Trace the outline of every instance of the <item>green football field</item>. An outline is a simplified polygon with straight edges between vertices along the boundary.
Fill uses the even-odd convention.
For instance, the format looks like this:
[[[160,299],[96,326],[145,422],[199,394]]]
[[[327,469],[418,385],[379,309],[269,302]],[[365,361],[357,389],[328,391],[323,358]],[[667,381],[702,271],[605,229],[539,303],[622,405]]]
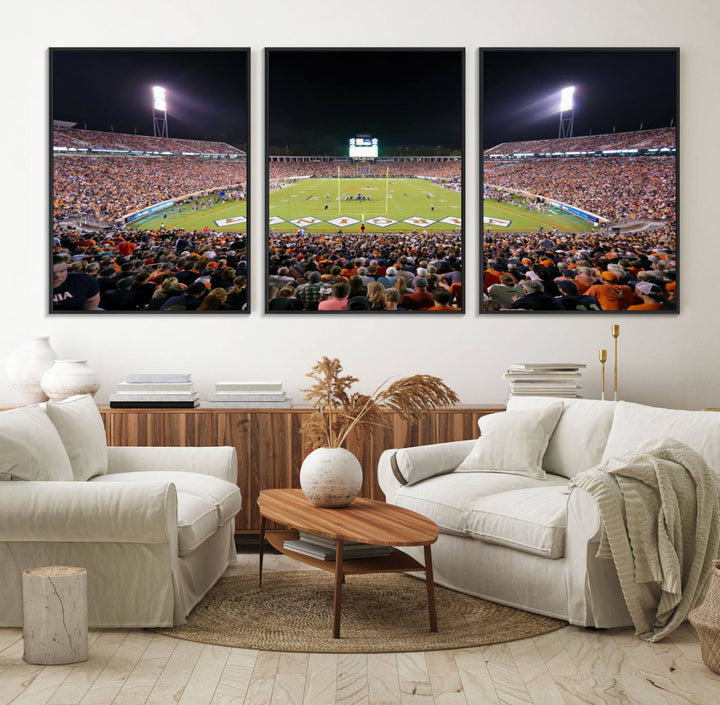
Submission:
[[[488,217],[511,221],[510,225],[506,227],[490,224],[491,230],[498,233],[505,232],[530,232],[537,231],[541,225],[546,231],[555,227],[562,232],[591,232],[596,228],[590,223],[578,217],[564,213],[551,207],[545,212],[528,211],[526,207],[519,204],[513,204],[487,199],[484,203],[484,219]],[[484,223],[483,227],[487,228],[488,224]]]
[[[428,180],[408,178],[362,178],[312,178],[299,180],[291,185],[270,193],[270,229],[275,232],[286,232],[303,228],[310,232],[326,232],[331,231],[358,232],[362,221],[366,222],[366,231],[395,232],[413,230],[446,231],[460,228],[462,224],[461,195],[457,192],[439,186]],[[362,200],[355,200],[361,194],[366,198]],[[372,223],[374,218],[381,219]]]
[[[445,231],[462,228],[461,194],[423,179],[401,178],[364,178],[322,178],[303,179],[270,194],[270,229],[275,232],[287,232],[303,228],[311,232],[345,231],[358,233],[362,220],[366,222],[366,232],[394,232],[412,230]],[[155,230],[163,226],[168,229],[201,230],[205,228],[220,232],[247,232],[247,222],[218,225],[216,221],[247,216],[247,202],[233,200],[193,211],[189,204],[178,205],[129,224],[130,229]],[[529,211],[523,206],[490,200],[484,202],[484,216],[511,221],[509,226],[490,225],[494,232],[533,232],[541,226],[546,230],[556,227],[563,232],[588,232],[595,229],[589,222],[551,208],[544,213]],[[356,200],[360,193],[368,199]],[[372,223],[373,218],[381,219]]]
[[[247,218],[246,201],[231,200],[225,203],[218,203],[193,211],[188,203],[175,206],[129,224],[129,228],[139,230],[156,230],[163,226],[168,229],[201,230],[206,227],[219,232],[247,232],[247,222],[237,223],[219,227],[214,221],[240,217]]]

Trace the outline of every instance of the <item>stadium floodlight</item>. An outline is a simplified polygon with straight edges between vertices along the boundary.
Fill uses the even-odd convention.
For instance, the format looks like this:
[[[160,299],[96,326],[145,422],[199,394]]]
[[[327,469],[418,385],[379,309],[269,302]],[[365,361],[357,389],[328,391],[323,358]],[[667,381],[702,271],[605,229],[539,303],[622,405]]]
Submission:
[[[157,86],[152,87],[153,97],[153,109],[160,111],[167,111],[166,95],[166,91],[163,87]]]
[[[155,137],[168,137],[167,116],[167,112],[166,89],[160,86],[152,86],[153,102],[153,132]]]
[[[574,110],[573,100],[575,88],[574,86],[569,86],[562,89],[560,97],[560,110],[559,129],[558,138],[568,138],[573,136]]]
[[[561,113],[567,111],[573,110],[573,97],[575,88],[574,86],[570,86],[565,88],[561,90],[560,111]]]

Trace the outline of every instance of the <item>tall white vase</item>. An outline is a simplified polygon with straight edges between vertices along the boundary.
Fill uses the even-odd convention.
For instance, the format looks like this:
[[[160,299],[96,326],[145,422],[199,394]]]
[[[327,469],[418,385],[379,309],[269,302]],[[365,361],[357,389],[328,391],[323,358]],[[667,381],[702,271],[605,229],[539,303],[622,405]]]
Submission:
[[[313,451],[307,456],[302,464],[300,472],[300,485],[305,495],[312,505],[323,507],[342,507],[351,503],[358,494],[362,486],[363,475],[360,463],[356,457],[349,451],[343,448],[320,448]]]
[[[41,387],[41,378],[46,371],[52,367],[57,355],[49,343],[49,337],[34,337],[25,341],[7,358],[5,366],[5,373],[13,388],[29,396],[33,402],[47,401],[47,397]]]
[[[59,401],[75,395],[88,394],[94,396],[101,384],[100,379],[95,370],[89,367],[86,360],[56,360],[53,366],[43,374],[41,381],[42,389],[51,401]]]

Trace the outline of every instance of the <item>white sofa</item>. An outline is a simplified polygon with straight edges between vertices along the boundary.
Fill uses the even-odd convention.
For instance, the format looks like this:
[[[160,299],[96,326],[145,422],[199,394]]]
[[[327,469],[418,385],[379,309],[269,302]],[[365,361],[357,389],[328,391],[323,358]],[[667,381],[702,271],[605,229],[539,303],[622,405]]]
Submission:
[[[22,570],[47,565],[83,566],[88,572],[88,620],[91,627],[149,627],[179,625],[235,559],[234,518],[241,508],[241,498],[236,483],[237,460],[234,448],[142,447],[106,447],[104,424],[92,398],[86,395],[61,402],[18,408],[0,414],[0,627],[22,627]]]
[[[475,440],[385,451],[378,462],[379,482],[387,501],[431,517],[440,527],[440,537],[432,549],[436,583],[473,595],[523,609],[568,620],[571,624],[604,628],[632,625],[612,560],[596,558],[601,528],[598,506],[584,489],[568,490],[568,479],[607,459],[625,454],[644,441],[670,437],[687,444],[701,455],[720,480],[720,413],[661,409],[638,404],[580,400],[562,400],[562,411],[541,457],[545,477],[482,471],[462,471],[462,462],[476,446]],[[542,397],[511,398],[505,420],[512,419],[511,413],[545,409],[559,400]],[[403,548],[422,561],[421,550]],[[512,455],[515,451],[510,442],[504,452]],[[524,436],[519,435],[513,440],[521,445]]]

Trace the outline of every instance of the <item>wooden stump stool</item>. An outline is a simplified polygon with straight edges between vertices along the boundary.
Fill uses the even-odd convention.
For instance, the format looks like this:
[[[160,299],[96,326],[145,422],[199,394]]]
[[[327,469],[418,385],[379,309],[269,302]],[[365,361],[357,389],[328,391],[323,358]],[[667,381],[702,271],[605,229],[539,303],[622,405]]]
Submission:
[[[23,571],[23,613],[24,661],[33,664],[50,665],[80,662],[88,659],[87,582],[87,571],[83,568],[76,567],[52,566]]]

